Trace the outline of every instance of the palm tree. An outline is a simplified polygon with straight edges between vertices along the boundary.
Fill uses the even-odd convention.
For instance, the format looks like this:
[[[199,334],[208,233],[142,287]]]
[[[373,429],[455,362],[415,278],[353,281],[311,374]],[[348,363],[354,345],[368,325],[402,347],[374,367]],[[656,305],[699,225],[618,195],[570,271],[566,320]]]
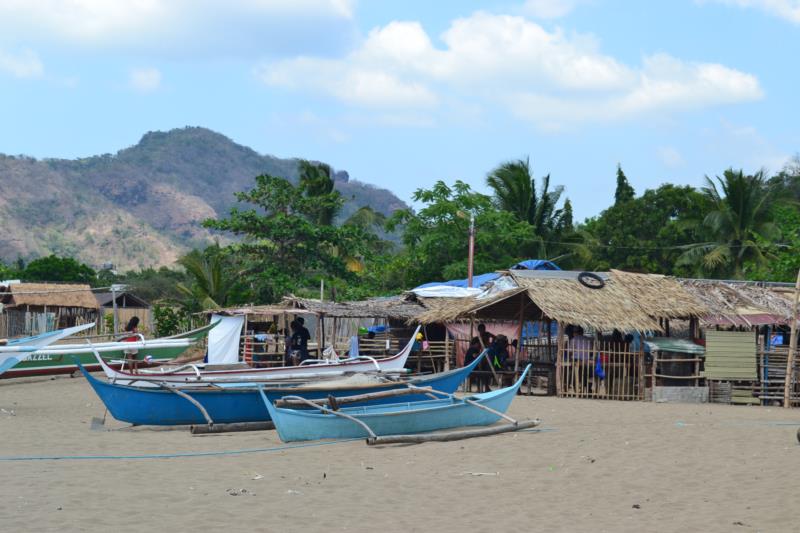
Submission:
[[[341,207],[340,197],[334,186],[331,167],[323,163],[313,163],[302,159],[299,163],[299,187],[306,197],[315,200],[312,216],[313,222],[322,226],[328,226],[333,225],[334,220]]]
[[[559,186],[550,191],[550,174],[542,177],[541,193],[537,196],[535,180],[531,171],[529,159],[521,160],[505,162],[488,174],[486,181],[487,185],[492,189],[494,196],[494,202],[497,208],[514,214],[518,220],[529,223],[533,228],[535,234],[543,241],[542,252],[545,248],[544,243],[553,233],[559,225],[563,210],[556,207],[564,190],[563,186]]]
[[[769,184],[761,170],[753,175],[744,175],[742,171],[727,169],[722,177],[716,176],[716,183],[706,176],[706,185],[702,191],[711,208],[702,221],[694,222],[698,230],[709,235],[710,241],[690,245],[679,258],[677,264],[698,266],[701,272],[729,275],[739,279],[744,277],[744,265],[748,260],[762,265],[768,256],[765,248],[780,237],[780,230],[773,221],[774,187]]]
[[[203,251],[194,250],[183,256],[178,260],[179,264],[184,267],[193,280],[190,288],[182,283],[177,283],[177,290],[194,300],[204,309],[220,308],[226,305],[228,296],[233,282],[225,276],[220,245],[216,244]]]

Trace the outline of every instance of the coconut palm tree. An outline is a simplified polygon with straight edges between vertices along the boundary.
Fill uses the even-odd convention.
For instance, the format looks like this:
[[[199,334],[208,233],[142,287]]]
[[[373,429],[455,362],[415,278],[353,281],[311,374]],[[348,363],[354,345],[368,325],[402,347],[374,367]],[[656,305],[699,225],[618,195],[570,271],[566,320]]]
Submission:
[[[226,277],[223,264],[221,250],[218,243],[203,251],[194,250],[183,256],[178,260],[179,264],[184,267],[192,279],[191,287],[187,286],[182,283],[177,283],[177,289],[182,293],[198,303],[204,309],[210,309],[222,307],[227,303],[228,295],[232,286],[232,280]]]
[[[322,226],[331,226],[342,205],[341,198],[335,187],[331,167],[323,163],[313,163],[302,159],[299,163],[299,188],[306,197],[314,201],[309,214],[313,222]]]
[[[711,208],[702,221],[693,221],[698,231],[711,237],[708,241],[690,245],[678,260],[678,265],[693,265],[702,273],[730,276],[739,279],[744,277],[744,268],[747,260],[761,265],[768,259],[767,246],[780,238],[780,230],[773,221],[774,187],[769,184],[762,171],[746,176],[741,170],[727,169],[722,177],[716,176],[716,182],[706,177],[706,185],[702,191]]]
[[[547,241],[561,224],[562,210],[556,207],[564,190],[563,186],[559,186],[550,191],[550,175],[543,176],[541,184],[541,193],[537,195],[535,179],[532,174],[529,159],[521,160],[505,162],[490,172],[486,179],[486,183],[493,190],[493,200],[497,208],[512,213],[521,221],[527,222],[533,227],[534,233],[542,243],[540,253],[545,253]]]

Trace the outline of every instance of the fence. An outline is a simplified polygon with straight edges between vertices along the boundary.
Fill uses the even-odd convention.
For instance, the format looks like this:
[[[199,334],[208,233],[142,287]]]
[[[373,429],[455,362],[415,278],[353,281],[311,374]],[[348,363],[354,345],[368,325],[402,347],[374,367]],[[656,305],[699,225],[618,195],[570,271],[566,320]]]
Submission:
[[[629,344],[594,340],[586,338],[581,341],[574,339],[563,346],[556,367],[558,390],[558,396],[563,397],[622,400],[643,400],[645,395],[644,368],[644,353],[632,351]]]

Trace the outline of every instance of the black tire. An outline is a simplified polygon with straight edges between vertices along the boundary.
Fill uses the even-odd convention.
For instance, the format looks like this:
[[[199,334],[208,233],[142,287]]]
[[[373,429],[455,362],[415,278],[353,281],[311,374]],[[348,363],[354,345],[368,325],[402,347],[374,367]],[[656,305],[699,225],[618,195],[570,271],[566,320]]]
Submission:
[[[600,289],[604,287],[605,283],[603,279],[598,275],[591,272],[581,272],[578,276],[578,281],[583,285],[588,288],[593,289]]]

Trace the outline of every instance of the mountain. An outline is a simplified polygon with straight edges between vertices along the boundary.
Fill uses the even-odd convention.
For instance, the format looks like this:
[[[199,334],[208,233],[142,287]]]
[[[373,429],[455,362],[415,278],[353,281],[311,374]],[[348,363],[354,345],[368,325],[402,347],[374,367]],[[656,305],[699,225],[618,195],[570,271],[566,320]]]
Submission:
[[[7,262],[20,258],[30,259],[52,253],[72,257],[96,267],[109,261],[121,270],[173,264],[179,256],[194,247],[202,247],[213,240],[213,234],[201,226],[202,219],[225,215],[236,202],[233,193],[250,189],[257,174],[269,174],[284,177],[296,184],[298,177],[298,160],[262,155],[218,133],[199,127],[188,127],[164,132],[149,132],[134,146],[109,154],[73,160],[55,159],[38,160],[31,157],[0,155],[0,226],[0,257]],[[335,173],[336,187],[347,200],[340,216],[347,216],[366,204],[387,215],[406,205],[389,191],[350,179],[348,173],[340,170]]]

